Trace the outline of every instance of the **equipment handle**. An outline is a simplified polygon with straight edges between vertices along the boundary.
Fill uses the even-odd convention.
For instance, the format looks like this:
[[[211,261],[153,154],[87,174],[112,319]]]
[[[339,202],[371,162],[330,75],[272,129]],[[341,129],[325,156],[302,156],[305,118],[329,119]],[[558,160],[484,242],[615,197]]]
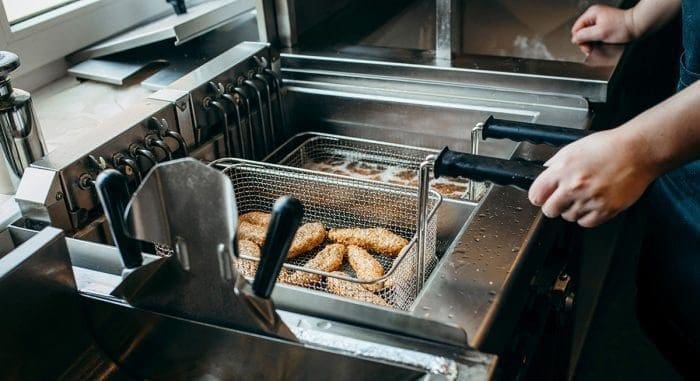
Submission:
[[[483,123],[481,136],[484,140],[488,138],[499,139],[507,139],[518,142],[526,141],[535,144],[545,144],[558,147],[566,145],[586,136],[592,133],[591,131],[553,126],[543,125],[534,123],[513,121],[498,119],[491,116]]]
[[[450,150],[446,146],[440,153],[436,159],[434,166],[434,174],[436,179],[442,176],[460,176],[468,178],[475,181],[489,181],[501,185],[505,185],[514,186],[524,190],[528,189],[540,173],[544,171],[545,167],[527,162],[501,159],[474,155]]]
[[[127,180],[125,176],[118,171],[113,169],[108,169],[101,172],[96,178],[95,185],[99,199],[103,208],[115,243],[120,253],[122,259],[122,263],[126,269],[132,269],[141,266],[143,262],[141,247],[140,242],[126,235],[124,215],[125,209],[130,199]]]
[[[258,297],[269,298],[271,294],[282,266],[302,219],[304,212],[303,206],[297,199],[287,196],[278,199],[273,206],[271,216],[265,241],[261,251],[261,256],[256,274],[252,285],[253,291]]]

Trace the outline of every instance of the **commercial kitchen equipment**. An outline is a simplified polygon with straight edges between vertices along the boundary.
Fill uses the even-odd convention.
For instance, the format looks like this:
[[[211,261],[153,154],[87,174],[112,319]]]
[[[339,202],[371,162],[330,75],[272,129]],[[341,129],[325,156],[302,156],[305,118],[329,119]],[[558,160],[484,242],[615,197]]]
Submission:
[[[58,149],[28,167],[16,195],[24,218],[4,233],[14,242],[29,241],[8,255],[1,282],[17,282],[13,275],[25,273],[36,280],[26,292],[40,294],[37,288],[50,287],[65,297],[56,299],[56,312],[68,328],[56,335],[72,333],[77,337],[44,371],[4,365],[5,372],[51,372],[39,376],[75,378],[86,373],[143,378],[173,378],[254,376],[271,378],[302,379],[313,377],[404,379],[418,378],[477,379],[525,377],[547,370],[561,376],[567,370],[540,363],[545,359],[566,366],[566,317],[573,307],[571,264],[577,249],[564,222],[545,219],[518,188],[479,184],[485,191],[444,198],[435,211],[435,265],[416,277],[415,294],[402,308],[378,306],[306,288],[277,283],[271,296],[278,315],[299,341],[283,340],[249,329],[234,329],[198,320],[197,316],[133,305],[111,293],[121,285],[124,268],[94,187],[99,175],[113,168],[122,173],[131,192],[153,177],[156,164],[187,157],[222,164],[230,178],[236,170],[306,178],[308,188],[294,189],[299,183],[289,182],[273,196],[306,190],[328,195],[329,206],[343,198],[323,186],[403,194],[411,203],[396,220],[405,224],[406,235],[420,241],[421,198],[414,184],[388,184],[380,179],[358,179],[290,166],[289,154],[312,137],[340,136],[372,148],[363,155],[386,169],[391,152],[420,152],[435,155],[445,146],[469,152],[471,130],[490,117],[582,129],[591,123],[588,100],[603,101],[611,73],[573,65],[440,54],[393,47],[369,48],[356,43],[362,32],[373,31],[391,8],[383,5],[365,22],[355,22],[364,2],[316,2],[313,11],[300,12],[300,2],[266,1],[258,3],[259,30],[268,43],[241,43],[106,123],[99,133],[87,134],[80,144]],[[502,159],[542,161],[554,152],[550,147],[492,139],[481,142],[478,153]],[[144,266],[174,257],[158,257],[177,242],[143,243]],[[210,199],[207,188],[183,175],[180,179],[190,199]],[[162,230],[166,225],[163,213],[142,213],[143,228]],[[169,212],[187,219],[186,206],[160,198],[159,205]],[[368,213],[379,218],[394,208],[390,199],[381,200]],[[34,261],[52,261],[58,270],[49,274],[39,272]],[[270,176],[257,187],[259,194],[275,188]],[[324,206],[302,201],[311,214]],[[548,340],[553,329],[560,329],[559,340]],[[414,157],[403,164],[415,169]],[[325,40],[319,30],[333,31]],[[347,152],[358,152],[357,146],[346,146]],[[533,73],[513,73],[530,67]],[[8,322],[20,317],[6,314]],[[356,209],[370,204],[357,202]]]
[[[10,74],[20,66],[19,58],[16,54],[2,50],[0,54],[0,147],[2,151],[0,168],[0,193],[7,194],[14,194],[25,170],[32,163],[46,154],[46,147],[35,111],[34,111],[30,94],[22,90],[13,88],[10,79]]]

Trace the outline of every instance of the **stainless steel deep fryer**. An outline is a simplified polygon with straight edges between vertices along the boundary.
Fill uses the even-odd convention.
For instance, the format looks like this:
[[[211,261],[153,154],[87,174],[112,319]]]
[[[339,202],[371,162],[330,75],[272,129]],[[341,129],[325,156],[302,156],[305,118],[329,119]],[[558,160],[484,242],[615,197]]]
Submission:
[[[424,280],[439,261],[435,254],[437,226],[437,210],[442,198],[437,192],[431,191],[424,211],[428,217],[420,227],[417,213],[418,195],[415,189],[380,182],[352,178],[271,164],[234,159],[215,160],[212,165],[223,170],[233,183],[238,210],[241,214],[253,211],[269,211],[277,198],[284,195],[293,196],[303,203],[305,210],[304,222],[320,221],[326,228],[383,227],[407,239],[409,243],[396,258],[377,254],[372,254],[385,268],[385,276],[371,280],[358,280],[348,264],[344,269],[350,276],[343,277],[303,267],[317,252],[320,248],[293,259],[284,265],[287,269],[341,279],[354,283],[370,285],[379,289],[376,293],[394,309],[409,310],[420,290]],[[311,283],[307,287],[314,290],[326,291],[325,278],[320,281]],[[424,256],[423,262],[418,257],[422,245]],[[258,261],[258,258],[243,256],[247,260]],[[425,234],[418,234],[422,228]],[[422,241],[419,236],[425,237]]]

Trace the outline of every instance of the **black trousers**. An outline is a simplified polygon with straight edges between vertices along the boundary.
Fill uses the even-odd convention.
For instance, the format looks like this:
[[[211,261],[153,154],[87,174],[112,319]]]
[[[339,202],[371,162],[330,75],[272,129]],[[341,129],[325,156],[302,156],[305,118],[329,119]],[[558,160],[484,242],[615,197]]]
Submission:
[[[641,253],[638,271],[638,279],[637,312],[642,328],[659,350],[674,366],[683,377],[690,380],[700,379],[700,290],[697,286],[697,279],[687,279],[688,272],[692,273],[694,268],[700,260],[700,253],[694,258],[673,258],[674,253],[663,250],[664,243],[647,236]],[[684,266],[684,270],[676,271]]]

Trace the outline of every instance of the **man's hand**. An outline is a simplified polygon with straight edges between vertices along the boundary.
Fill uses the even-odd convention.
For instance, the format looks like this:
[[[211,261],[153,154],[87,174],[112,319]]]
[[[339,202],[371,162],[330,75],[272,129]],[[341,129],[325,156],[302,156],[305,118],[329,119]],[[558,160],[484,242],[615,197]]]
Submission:
[[[577,20],[571,30],[573,43],[578,45],[584,53],[589,54],[593,43],[599,42],[617,44],[628,42],[660,28],[680,12],[681,0],[640,0],[634,7],[627,10],[622,10],[602,5],[595,5],[590,7]]]
[[[638,200],[645,190],[658,174],[654,171],[655,167],[646,160],[645,145],[635,140],[635,136],[628,133],[621,133],[615,130],[610,130],[590,135],[563,148],[545,164],[548,168],[536,179],[529,191],[529,199],[534,205],[541,206],[544,214],[551,218],[560,216],[569,221],[575,222],[584,227],[596,226],[612,218]]]
[[[638,32],[634,27],[633,10],[624,10],[602,5],[593,5],[586,10],[577,20],[574,24],[571,31],[572,35],[571,41],[579,46],[584,53],[589,54],[591,50],[592,43],[599,42],[618,44],[622,43],[626,43],[638,37]]]

